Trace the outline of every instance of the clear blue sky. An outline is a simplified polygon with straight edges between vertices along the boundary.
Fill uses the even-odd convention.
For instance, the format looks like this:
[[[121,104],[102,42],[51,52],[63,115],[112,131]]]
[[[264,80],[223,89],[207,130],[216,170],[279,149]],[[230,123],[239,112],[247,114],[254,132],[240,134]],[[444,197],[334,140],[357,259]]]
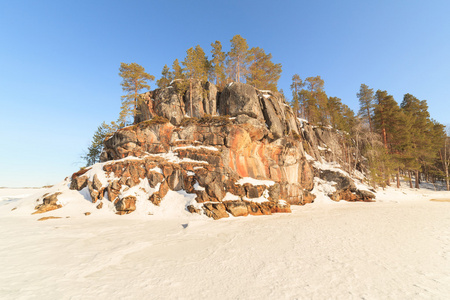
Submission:
[[[362,82],[375,89],[387,90],[400,104],[404,93],[410,93],[422,100],[427,100],[432,118],[444,124],[450,123],[450,1],[344,1],[143,1],[0,1],[0,138],[0,186],[38,186],[56,183],[78,170],[83,164],[81,157],[98,125],[117,119],[122,92],[118,72],[120,62],[136,62],[158,78],[164,64],[171,65],[176,58],[183,61],[187,49],[198,44],[209,54],[211,42],[219,39],[227,51],[230,39],[237,34],[243,36],[251,47],[261,47],[273,55],[273,61],[282,64],[283,72],[279,84],[289,98],[289,86],[292,75],[298,73],[302,78],[319,75],[325,80],[325,90],[329,96],[337,96],[354,110],[358,110],[357,92]]]

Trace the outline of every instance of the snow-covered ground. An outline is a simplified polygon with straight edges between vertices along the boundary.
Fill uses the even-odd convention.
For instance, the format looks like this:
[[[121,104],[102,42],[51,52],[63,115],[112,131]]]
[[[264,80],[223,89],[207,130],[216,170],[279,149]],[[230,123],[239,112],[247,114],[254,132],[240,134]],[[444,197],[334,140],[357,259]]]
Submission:
[[[214,221],[203,216],[186,214],[170,215],[165,218],[155,215],[132,214],[121,216],[93,211],[90,202],[82,208],[93,213],[88,216],[70,206],[40,215],[30,215],[27,210],[38,196],[26,196],[35,193],[42,194],[44,190],[28,190],[0,189],[0,299],[270,299],[448,299],[450,294],[450,192],[435,192],[430,189],[413,190],[407,189],[398,190],[391,188],[377,193],[377,202],[371,203],[332,202],[320,197],[316,203],[301,207],[292,206],[293,214],[276,214],[269,216],[230,218]],[[37,222],[42,216],[59,216],[63,218]]]

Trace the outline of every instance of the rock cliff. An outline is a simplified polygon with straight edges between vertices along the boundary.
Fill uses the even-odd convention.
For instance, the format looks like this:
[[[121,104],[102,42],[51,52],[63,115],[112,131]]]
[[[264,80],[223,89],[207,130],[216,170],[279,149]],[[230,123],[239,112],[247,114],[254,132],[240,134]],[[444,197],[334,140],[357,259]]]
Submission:
[[[369,201],[375,196],[369,192],[358,190],[349,175],[339,170],[324,170],[319,165],[327,161],[336,161],[343,156],[338,134],[331,129],[314,127],[295,117],[289,105],[283,101],[281,95],[268,91],[262,91],[244,83],[231,83],[219,93],[212,83],[193,82],[192,96],[185,81],[175,81],[169,87],[148,92],[140,96],[136,124],[120,129],[105,141],[102,156],[101,170],[97,167],[95,172],[89,168],[71,175],[70,189],[87,191],[92,202],[100,209],[106,200],[113,204],[118,214],[126,214],[136,210],[137,202],[141,197],[158,207],[165,199],[169,191],[177,191],[192,195],[185,208],[190,212],[201,214],[217,219],[230,216],[263,215],[278,212],[290,212],[290,205],[301,205],[314,201],[313,189],[315,184],[314,177],[334,183],[335,191],[328,196],[334,200]],[[38,208],[45,211],[45,203]]]

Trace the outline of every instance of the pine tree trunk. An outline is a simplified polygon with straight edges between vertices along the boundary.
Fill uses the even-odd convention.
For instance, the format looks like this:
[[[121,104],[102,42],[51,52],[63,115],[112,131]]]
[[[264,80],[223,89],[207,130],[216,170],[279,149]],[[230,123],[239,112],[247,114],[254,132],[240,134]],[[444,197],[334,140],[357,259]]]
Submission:
[[[191,116],[190,115],[191,119],[193,116],[193,112],[192,97],[192,79],[190,79],[190,114]]]
[[[135,82],[135,93],[134,102],[133,119],[133,124],[136,124],[137,110],[138,93],[137,87]]]
[[[369,124],[370,133],[371,133],[373,132],[372,127],[372,122],[371,120],[369,107],[367,107],[367,112]]]
[[[447,155],[447,140],[444,145],[444,153],[441,152],[443,151],[439,151],[440,156],[445,174],[445,179],[447,191],[450,191],[450,184],[449,171],[449,167]]]
[[[388,149],[387,142],[387,138],[386,129],[383,127],[382,131],[383,135],[383,139],[385,148],[386,150]]]
[[[236,81],[239,82],[240,82],[240,63],[239,59],[240,60],[238,56],[237,67],[237,73],[236,77],[237,75]]]
[[[412,179],[412,175],[411,171],[408,171],[409,179],[410,188],[413,188]]]
[[[397,188],[400,188],[400,168],[398,168],[397,171],[396,181],[397,183]]]
[[[415,188],[419,189],[420,188],[419,183],[419,170],[415,170]]]

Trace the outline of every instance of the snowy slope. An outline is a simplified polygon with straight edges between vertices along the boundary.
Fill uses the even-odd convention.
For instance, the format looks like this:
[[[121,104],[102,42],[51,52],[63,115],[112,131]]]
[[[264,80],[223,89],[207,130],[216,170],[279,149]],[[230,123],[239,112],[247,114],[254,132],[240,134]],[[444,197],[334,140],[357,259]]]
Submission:
[[[70,205],[46,215],[59,215],[64,218],[37,222],[40,215],[29,216],[25,209],[37,196],[16,200],[32,191],[0,189],[0,204],[0,299],[190,299],[207,298],[230,299],[447,299],[450,292],[450,202],[436,202],[429,199],[450,199],[450,193],[427,190],[393,189],[378,192],[378,201],[373,203],[321,202],[300,207],[293,206],[293,214],[223,219],[216,221],[192,214],[181,215],[163,219],[156,216],[100,214],[85,215],[78,212],[70,215]]]

